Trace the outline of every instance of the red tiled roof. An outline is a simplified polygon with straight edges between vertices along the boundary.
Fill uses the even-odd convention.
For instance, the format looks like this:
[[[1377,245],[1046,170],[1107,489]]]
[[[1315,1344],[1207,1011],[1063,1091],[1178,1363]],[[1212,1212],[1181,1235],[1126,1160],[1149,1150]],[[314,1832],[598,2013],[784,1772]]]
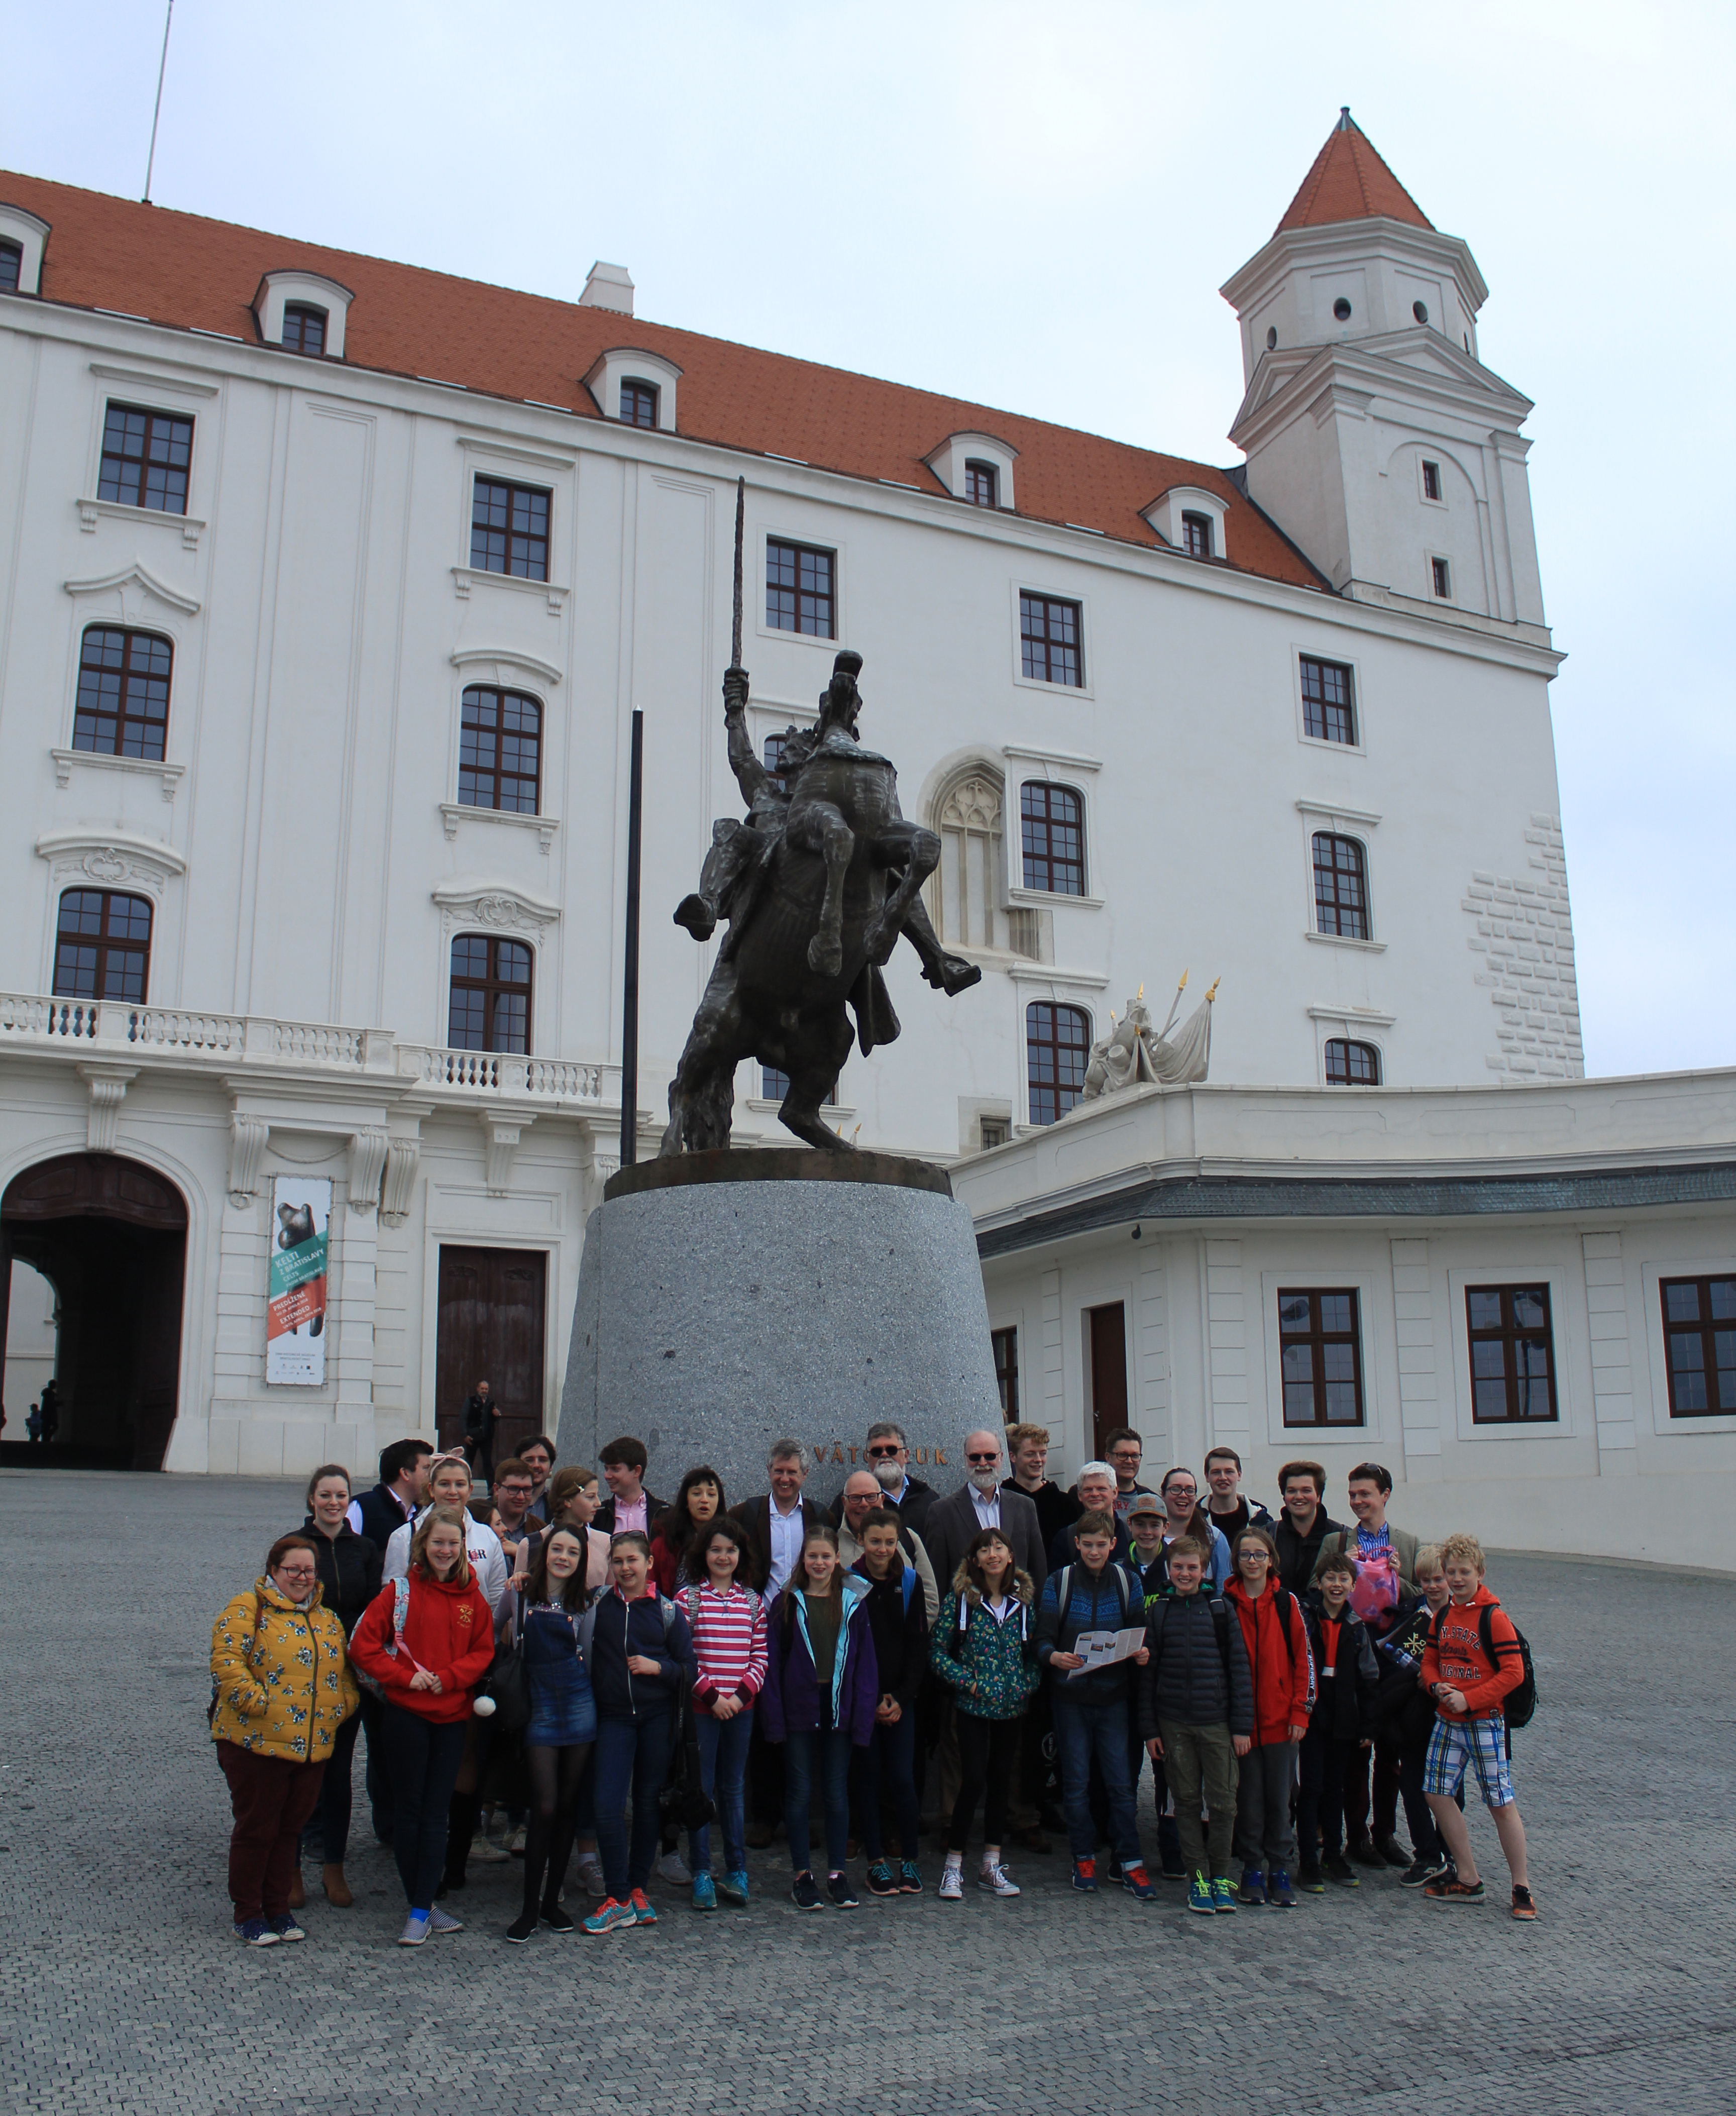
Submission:
[[[1430,229],[1432,225],[1354,122],[1346,108],[1315,161],[1274,232],[1374,217],[1387,217]]]
[[[489,395],[563,405],[588,418],[601,416],[581,380],[604,351],[625,344],[660,354],[680,367],[679,428],[685,435],[732,448],[790,457],[847,475],[939,490],[923,460],[953,432],[986,430],[1016,447],[1018,514],[1090,528],[1147,547],[1160,542],[1138,512],[1174,485],[1195,485],[1225,499],[1228,564],[1274,580],[1318,588],[1324,579],[1242,494],[1224,471],[953,398],[588,307],[352,254],[21,175],[0,172],[0,197],[51,223],[40,289],[45,301],[132,314],[170,327],[223,333],[258,342],[250,304],[265,272],[301,269],[337,280],[355,296],[346,323],[345,365],[464,384]]]

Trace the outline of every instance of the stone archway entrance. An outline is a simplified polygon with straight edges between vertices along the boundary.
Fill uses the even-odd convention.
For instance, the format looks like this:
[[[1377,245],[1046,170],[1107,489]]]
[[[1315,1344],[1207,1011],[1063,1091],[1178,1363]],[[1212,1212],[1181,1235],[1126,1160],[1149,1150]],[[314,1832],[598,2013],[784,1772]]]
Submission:
[[[59,1322],[54,1379],[58,1396],[58,1429],[48,1459],[152,1470],[161,1468],[177,1410],[187,1219],[186,1203],[175,1187],[152,1170],[117,1156],[85,1153],[62,1157],[24,1171],[7,1186],[0,1203],[0,1342],[3,1342],[13,1258],[21,1258],[51,1282],[57,1292]],[[24,1406],[7,1405],[7,1433],[22,1437]]]

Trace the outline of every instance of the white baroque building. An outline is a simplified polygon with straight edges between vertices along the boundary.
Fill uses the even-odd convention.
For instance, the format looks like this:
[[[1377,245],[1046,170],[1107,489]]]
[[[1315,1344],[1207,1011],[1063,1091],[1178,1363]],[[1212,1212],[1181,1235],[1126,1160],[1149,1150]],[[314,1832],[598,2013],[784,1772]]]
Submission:
[[[889,969],[902,1042],[844,1069],[829,1115],[847,1138],[953,1162],[981,1223],[999,1355],[1028,1410],[1036,1374],[1063,1463],[1091,1443],[1091,1284],[1068,1307],[1077,1183],[1114,1193],[1130,1166],[1208,1158],[1215,1125],[1242,1155],[1341,1172],[1375,1134],[1493,1172],[1578,1135],[1586,1101],[1547,688],[1559,660],[1544,620],[1518,393],[1479,359],[1482,280],[1466,243],[1433,228],[1345,113],[1271,239],[1224,287],[1241,320],[1246,384],[1229,471],[640,320],[627,273],[599,263],[575,304],[534,297],[28,178],[0,176],[0,852],[11,913],[0,945],[0,1226],[11,1263],[7,1438],[17,1439],[51,1319],[67,1442],[146,1466],[281,1474],[453,1422],[485,1371],[521,1437],[553,1421],[585,1220],[618,1152],[627,724],[639,706],[648,726],[639,1135],[647,1150],[711,955],[669,922],[720,815],[739,812],[722,728],[736,480],[745,476],[749,718],[761,745],[811,716],[838,645],[865,653],[863,737],[899,761],[905,807],[942,831],[935,922],[985,974],[956,1000],[923,987],[907,950]],[[1396,1245],[1437,1239],[1412,1210],[1365,1277],[1362,1422],[1336,1434],[1238,1421],[1218,1365],[1187,1368],[1183,1333],[1148,1335],[1158,1254],[1170,1313],[1233,1232],[1170,1216],[1124,1306],[1127,1410],[1160,1449],[1241,1433],[1262,1479],[1284,1455],[1406,1433]],[[1210,1087],[1104,1102],[1058,1126],[1112,1007],[1192,966],[1196,993],[1219,973]],[[331,1198],[319,1372],[273,1379],[265,1345],[280,1214]],[[1629,1417],[1577,1380],[1557,1406],[1584,1446],[1540,1460],[1596,1474],[1606,1432],[1692,1431],[1694,1464],[1728,1476],[1736,1416],[1657,1414],[1634,1352]],[[1710,1166],[1732,1138],[1729,1081],[1646,1089],[1665,1134],[1598,1120],[1619,1157]],[[1699,1217],[1679,1246],[1711,1286],[1736,1252],[1729,1190],[1716,1171],[1642,1209]],[[776,1083],[742,1070],[736,1136],[777,1142]],[[1311,1283],[1367,1230],[1329,1208],[1308,1216]],[[1555,1307],[1563,1372],[1599,1334],[1572,1288]]]

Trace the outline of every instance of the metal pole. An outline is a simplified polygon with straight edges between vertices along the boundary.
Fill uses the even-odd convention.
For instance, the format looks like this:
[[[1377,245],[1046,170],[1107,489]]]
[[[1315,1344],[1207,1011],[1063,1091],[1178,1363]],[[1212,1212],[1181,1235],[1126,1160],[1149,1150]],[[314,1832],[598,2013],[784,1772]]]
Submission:
[[[620,1148],[619,1158],[622,1167],[633,1166],[636,1157],[636,1127],[643,744],[643,711],[636,706],[632,711],[629,795]]]
[[[165,24],[165,31],[159,66],[159,76],[154,107],[146,178],[143,202],[149,204],[155,150],[172,14],[173,0],[168,0]]]

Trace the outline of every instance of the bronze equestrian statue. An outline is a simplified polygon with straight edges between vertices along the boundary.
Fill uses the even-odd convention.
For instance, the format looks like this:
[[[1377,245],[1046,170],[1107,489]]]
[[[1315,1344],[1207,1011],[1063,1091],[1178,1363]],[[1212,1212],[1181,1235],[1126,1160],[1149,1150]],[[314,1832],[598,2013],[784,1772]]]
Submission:
[[[900,1029],[881,972],[902,935],[914,946],[927,982],[952,995],[981,981],[981,968],[942,950],[920,895],[940,855],[936,834],[902,817],[892,763],[858,743],[860,654],[839,652],[814,729],[788,730],[778,769],[769,770],[755,755],[744,718],[750,678],[738,665],[727,670],[723,683],[729,761],[750,811],[745,821],[718,821],[697,892],[683,899],[673,918],[702,941],[723,918],[729,923],[669,1092],[670,1120],[659,1149],[664,1155],[728,1146],[736,1065],[747,1057],[786,1074],[790,1083],[779,1114],[789,1130],[813,1147],[848,1150],[819,1114],[834,1091],[852,1037],[847,1003],[863,1055],[895,1039]]]

